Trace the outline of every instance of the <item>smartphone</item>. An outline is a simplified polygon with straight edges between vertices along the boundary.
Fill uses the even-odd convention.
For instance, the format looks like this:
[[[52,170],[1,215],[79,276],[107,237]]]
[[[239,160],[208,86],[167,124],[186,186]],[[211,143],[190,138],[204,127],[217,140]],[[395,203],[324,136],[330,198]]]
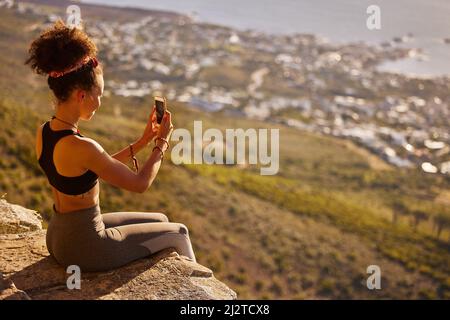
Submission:
[[[165,97],[155,96],[154,98],[155,102],[157,119],[157,123],[160,124],[161,124],[162,119],[166,110],[166,99]]]

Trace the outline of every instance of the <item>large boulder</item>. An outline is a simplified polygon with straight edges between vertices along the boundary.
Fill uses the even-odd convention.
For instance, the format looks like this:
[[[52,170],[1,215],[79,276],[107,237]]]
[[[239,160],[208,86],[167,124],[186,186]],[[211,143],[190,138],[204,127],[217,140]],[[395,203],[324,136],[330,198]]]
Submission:
[[[30,231],[37,230],[41,230],[42,228],[41,222],[42,220],[41,216],[34,210],[27,209],[21,206],[8,203],[5,199],[0,199],[0,234],[5,234],[25,232]]]
[[[0,234],[0,299],[165,299],[187,299],[191,300],[212,299],[237,299],[236,293],[214,277],[213,271],[178,254],[175,249],[169,248],[147,258],[138,260],[118,269],[112,270],[108,272],[82,273],[80,289],[68,289],[67,282],[72,273],[66,273],[65,269],[57,264],[47,251],[45,243],[46,230],[39,230],[17,233]],[[31,214],[25,221],[31,221],[35,215],[34,210],[20,212]],[[4,212],[0,211],[0,217]]]

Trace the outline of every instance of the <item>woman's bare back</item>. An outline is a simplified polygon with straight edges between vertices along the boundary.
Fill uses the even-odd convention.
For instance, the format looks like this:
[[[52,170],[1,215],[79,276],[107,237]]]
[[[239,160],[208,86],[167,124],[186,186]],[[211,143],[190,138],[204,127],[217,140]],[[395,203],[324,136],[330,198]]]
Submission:
[[[76,161],[72,148],[73,144],[79,137],[73,135],[62,138],[56,145],[54,151],[54,163],[58,173],[62,175],[71,177],[75,176],[79,176],[85,173],[87,169],[80,168]],[[79,195],[68,195],[61,192],[52,186],[51,187],[53,194],[55,207],[57,211],[62,213],[92,207],[99,203],[99,184],[97,181],[96,185],[87,192]],[[37,159],[39,159],[42,151],[42,130],[43,124],[37,129],[36,144],[36,153]],[[65,130],[68,128],[61,127],[51,121],[50,124],[50,128],[55,131],[61,130]]]

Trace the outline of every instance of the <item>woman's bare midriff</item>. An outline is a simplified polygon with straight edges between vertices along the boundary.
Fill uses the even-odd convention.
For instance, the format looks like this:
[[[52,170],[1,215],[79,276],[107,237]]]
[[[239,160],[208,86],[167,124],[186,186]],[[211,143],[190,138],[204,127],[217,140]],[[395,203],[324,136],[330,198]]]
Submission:
[[[91,189],[87,192],[80,195],[68,195],[60,192],[51,186],[53,193],[54,197],[54,201],[55,207],[58,212],[63,213],[79,210],[92,207],[98,204],[99,200],[99,183],[97,180],[97,184]]]
[[[96,185],[86,192],[79,195],[68,195],[59,191],[52,186],[51,187],[53,194],[55,209],[61,213],[69,213],[72,211],[93,207],[99,203],[99,182],[97,181]],[[54,162],[58,172],[62,175],[69,176],[79,176],[85,173],[86,170],[82,171],[82,169],[74,169],[73,165],[69,164],[64,165],[58,162],[58,155],[65,154],[70,154],[70,142],[66,139],[77,139],[69,136],[63,138],[56,144],[54,154]],[[42,149],[42,125],[37,133],[36,146],[36,151],[37,159],[39,159]],[[55,127],[52,122],[50,126],[54,131],[68,129]]]

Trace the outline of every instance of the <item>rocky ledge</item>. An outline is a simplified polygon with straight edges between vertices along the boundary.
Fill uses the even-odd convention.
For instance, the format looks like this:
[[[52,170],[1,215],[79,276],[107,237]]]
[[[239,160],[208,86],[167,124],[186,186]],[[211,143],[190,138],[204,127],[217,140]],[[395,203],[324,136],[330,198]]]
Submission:
[[[80,289],[68,289],[67,282],[72,273],[67,273],[65,269],[57,264],[47,251],[45,243],[46,231],[42,229],[41,224],[42,219],[37,212],[0,200],[0,299],[127,299],[190,300],[219,299],[229,300],[238,298],[236,293],[214,277],[211,270],[180,255],[172,248],[165,249],[147,258],[138,260],[118,269],[107,272],[83,273],[81,276]]]

